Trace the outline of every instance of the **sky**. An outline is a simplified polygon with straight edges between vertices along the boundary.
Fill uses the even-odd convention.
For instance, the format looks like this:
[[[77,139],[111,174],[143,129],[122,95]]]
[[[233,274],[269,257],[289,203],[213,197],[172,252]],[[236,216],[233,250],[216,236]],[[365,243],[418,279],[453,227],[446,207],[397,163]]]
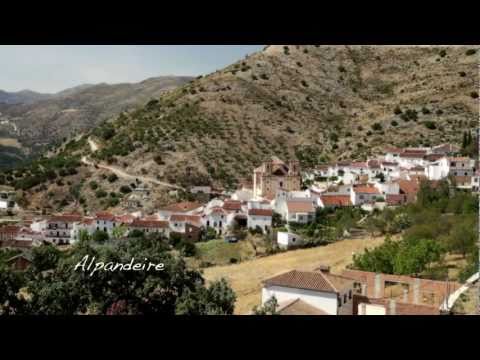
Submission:
[[[136,82],[152,77],[165,75],[192,76],[204,75],[224,67],[242,58],[248,54],[262,49],[264,45],[144,45],[140,46],[114,45],[105,46],[101,45],[84,46],[76,45],[55,46],[45,45],[13,46],[0,45],[0,90],[13,92],[27,89],[44,93],[53,93],[82,84]]]

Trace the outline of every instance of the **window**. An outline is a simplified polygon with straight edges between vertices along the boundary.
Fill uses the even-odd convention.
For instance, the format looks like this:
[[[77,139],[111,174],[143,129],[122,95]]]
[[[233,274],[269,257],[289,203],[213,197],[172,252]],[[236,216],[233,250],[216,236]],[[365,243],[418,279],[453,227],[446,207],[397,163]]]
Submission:
[[[352,290],[350,290],[349,293],[349,299],[352,299]]]
[[[340,296],[341,295],[337,295],[338,307],[341,307],[342,305],[342,300]]]
[[[343,301],[345,304],[347,301],[347,294],[344,294]]]

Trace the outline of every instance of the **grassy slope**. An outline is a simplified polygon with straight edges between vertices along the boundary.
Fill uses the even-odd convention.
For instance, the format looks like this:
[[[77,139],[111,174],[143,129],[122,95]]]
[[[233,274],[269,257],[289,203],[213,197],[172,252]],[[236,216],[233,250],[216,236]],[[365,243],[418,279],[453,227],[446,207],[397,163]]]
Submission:
[[[366,238],[364,239],[345,240],[327,246],[314,248],[291,251],[267,257],[257,259],[233,265],[208,268],[204,270],[204,275],[207,280],[212,281],[224,277],[229,281],[237,296],[237,300],[235,314],[245,314],[250,312],[255,305],[259,305],[261,301],[261,282],[266,279],[281,273],[296,269],[299,270],[312,270],[321,265],[327,265],[331,266],[332,272],[339,272],[352,262],[352,254],[363,252],[365,248],[375,247],[381,244],[385,238]]]

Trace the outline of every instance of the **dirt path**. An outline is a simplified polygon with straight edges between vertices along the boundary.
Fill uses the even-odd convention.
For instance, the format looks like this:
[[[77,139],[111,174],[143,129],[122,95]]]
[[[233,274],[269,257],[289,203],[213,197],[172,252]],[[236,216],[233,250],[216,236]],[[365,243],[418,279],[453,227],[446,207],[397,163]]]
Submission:
[[[90,161],[86,156],[83,156],[80,161],[88,166],[96,166],[97,168],[106,170],[111,172],[115,174],[120,178],[128,180],[134,181],[138,180],[144,183],[152,183],[161,186],[173,189],[183,189],[182,187],[165,182],[160,181],[154,178],[143,176],[137,175],[133,175],[128,173],[123,170],[116,167]],[[89,138],[88,141],[92,152],[98,151],[99,147],[94,141]]]
[[[320,265],[327,265],[331,267],[332,272],[339,272],[352,262],[353,253],[361,253],[366,248],[376,247],[384,242],[384,238],[372,238],[369,237],[360,239],[346,240],[322,247],[292,251],[233,265],[208,268],[204,270],[204,276],[207,281],[212,281],[223,277],[227,279],[235,292],[237,296],[237,300],[235,314],[248,314],[254,306],[261,304],[261,282],[266,279],[281,273],[295,269],[300,270],[313,270]]]

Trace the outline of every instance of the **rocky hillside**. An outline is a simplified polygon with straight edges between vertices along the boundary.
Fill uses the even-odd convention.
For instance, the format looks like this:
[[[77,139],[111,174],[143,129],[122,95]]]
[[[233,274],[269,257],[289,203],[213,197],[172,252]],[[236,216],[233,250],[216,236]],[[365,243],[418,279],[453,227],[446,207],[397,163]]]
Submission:
[[[478,54],[469,47],[423,47],[287,46],[275,45],[266,49],[224,69],[167,94],[143,108],[120,118],[95,133],[104,147],[95,156],[100,160],[120,162],[133,172],[138,172],[143,168],[151,174],[174,181],[189,167],[195,167],[215,181],[232,184],[241,177],[250,174],[252,168],[268,155],[275,154],[282,158],[299,158],[305,167],[332,160],[361,159],[380,150],[386,143],[402,146],[426,145],[450,141],[461,142],[462,129],[476,128],[478,119]]]
[[[275,154],[284,160],[298,158],[304,167],[335,160],[362,159],[381,150],[385,143],[400,146],[431,145],[447,142],[461,142],[463,131],[476,128],[478,123],[478,73],[479,53],[475,47],[429,47],[274,45],[221,70],[168,92],[135,111],[122,113],[119,117],[98,127],[73,146],[70,154],[85,155],[98,162],[111,164],[131,174],[138,174],[185,186],[209,182],[219,185],[233,187],[267,156]],[[99,146],[99,150],[92,153],[86,137],[93,139]],[[91,167],[87,172],[94,178],[99,170]]]
[[[22,154],[26,155],[39,152],[47,145],[61,141],[72,134],[88,130],[113,116],[138,105],[144,104],[149,100],[160,96],[163,92],[185,84],[193,79],[189,77],[179,77],[169,76],[148,79],[140,83],[110,85],[106,84],[90,85],[83,85],[70,89],[65,90],[40,101],[23,101],[19,103],[0,103],[0,147],[0,167],[2,163],[2,153],[4,163],[13,162]],[[18,157],[12,156],[13,152]],[[12,146],[13,142],[17,146]]]

